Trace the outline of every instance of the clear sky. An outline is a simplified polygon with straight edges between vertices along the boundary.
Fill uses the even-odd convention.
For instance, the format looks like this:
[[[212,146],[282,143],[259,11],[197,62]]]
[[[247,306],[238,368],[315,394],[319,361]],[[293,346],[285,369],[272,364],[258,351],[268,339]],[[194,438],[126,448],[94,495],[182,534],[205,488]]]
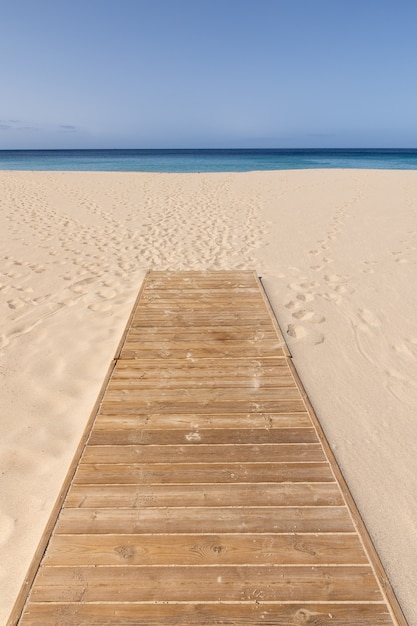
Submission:
[[[417,0],[0,0],[0,148],[67,148],[244,147],[417,147]]]

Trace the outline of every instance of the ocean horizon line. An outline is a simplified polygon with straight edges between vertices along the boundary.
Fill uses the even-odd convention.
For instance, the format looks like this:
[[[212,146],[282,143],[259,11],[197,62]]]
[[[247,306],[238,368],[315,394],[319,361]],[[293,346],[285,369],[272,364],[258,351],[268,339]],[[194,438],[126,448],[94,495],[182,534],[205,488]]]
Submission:
[[[183,173],[265,171],[311,169],[386,169],[417,170],[417,149],[405,148],[236,148],[62,148],[23,149],[0,149],[0,170],[35,171],[93,171]]]
[[[413,148],[407,147],[375,147],[370,146],[366,147],[322,147],[318,148],[306,147],[291,148],[289,147],[189,147],[118,147],[94,147],[28,148],[0,148],[0,153],[7,152],[74,152],[89,151],[93,152],[101,151],[105,152],[118,151],[126,151],[135,152],[139,151],[154,152],[160,151],[167,152],[238,152],[242,151],[251,152],[395,152],[417,152],[417,146]]]

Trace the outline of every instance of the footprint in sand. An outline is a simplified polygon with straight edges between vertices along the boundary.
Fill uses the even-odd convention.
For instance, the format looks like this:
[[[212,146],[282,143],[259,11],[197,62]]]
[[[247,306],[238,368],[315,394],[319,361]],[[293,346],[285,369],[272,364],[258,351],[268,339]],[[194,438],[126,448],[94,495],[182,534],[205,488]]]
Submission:
[[[396,263],[398,263],[405,264],[409,262],[405,256],[401,256],[401,255],[405,255],[415,249],[414,247],[406,247],[406,249],[401,251],[392,251],[391,254],[396,258],[394,259]]]
[[[319,271],[325,268],[326,265],[333,262],[333,259],[327,258],[328,257],[323,257],[321,260],[321,264],[316,265],[312,265],[309,267],[315,271]]]
[[[22,300],[18,299],[12,299],[7,302],[9,308],[14,309],[18,309],[22,308],[25,304]]]
[[[294,293],[295,300],[291,299],[284,305],[288,309],[293,309],[297,307],[302,303],[313,302],[316,296],[310,290],[314,288],[319,286],[319,283],[314,281],[315,282],[292,283],[287,286],[298,293]],[[294,314],[295,318],[297,316]]]
[[[312,282],[292,283],[288,284],[288,288],[292,290],[297,292],[302,291],[320,286],[320,283],[316,281],[310,281]]]
[[[344,276],[339,275],[335,274],[327,274],[324,276],[324,280],[332,286],[338,283],[347,283],[350,277],[346,275]]]
[[[320,324],[326,321],[326,318],[312,311],[308,311],[303,309],[295,312],[291,315],[296,319],[306,321],[316,324]]]
[[[296,295],[296,299],[302,302],[310,302],[314,300],[314,295],[309,293],[305,293],[307,294],[298,294]]]
[[[340,304],[341,300],[340,296],[335,293],[324,292],[322,295],[323,298],[328,301],[332,301]]]
[[[312,281],[310,282],[304,282],[300,285],[302,289],[308,289],[318,287],[320,286],[320,283],[316,281]]]
[[[112,299],[117,295],[117,291],[111,288],[107,287],[104,287],[97,292],[97,295],[107,300]]]
[[[356,291],[351,287],[348,287],[344,285],[336,285],[333,290],[340,294],[352,294]]]
[[[289,324],[287,328],[287,334],[291,337],[296,338],[294,339],[299,339],[303,338],[307,336],[307,332],[305,328],[303,326],[299,325]]]
[[[363,261],[363,263],[366,267],[363,269],[362,270],[363,273],[374,274],[375,272],[375,270],[373,266],[377,265],[377,263],[372,261]]]
[[[314,345],[318,345],[324,342],[325,336],[321,333],[316,332],[309,329],[301,325],[295,324],[289,324],[287,327],[287,334],[291,337],[298,340],[301,339],[306,339]]]
[[[88,306],[88,310],[89,309],[95,312],[103,313],[107,312],[112,309],[112,304],[108,302],[102,302],[100,303],[95,303]]]
[[[359,316],[362,321],[368,326],[373,327],[375,328],[380,326],[380,322],[376,315],[374,313],[367,309],[360,309],[359,312]]]

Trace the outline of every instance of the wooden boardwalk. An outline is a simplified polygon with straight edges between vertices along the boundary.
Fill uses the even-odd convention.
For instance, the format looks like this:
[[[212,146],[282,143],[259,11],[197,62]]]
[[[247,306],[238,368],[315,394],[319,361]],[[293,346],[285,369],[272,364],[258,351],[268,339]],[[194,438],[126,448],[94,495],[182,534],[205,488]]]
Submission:
[[[10,622],[24,626],[78,626],[256,624],[295,626],[402,626],[406,624],[361,520],[300,383],[260,283],[253,272],[149,272],[97,409],[76,459]]]

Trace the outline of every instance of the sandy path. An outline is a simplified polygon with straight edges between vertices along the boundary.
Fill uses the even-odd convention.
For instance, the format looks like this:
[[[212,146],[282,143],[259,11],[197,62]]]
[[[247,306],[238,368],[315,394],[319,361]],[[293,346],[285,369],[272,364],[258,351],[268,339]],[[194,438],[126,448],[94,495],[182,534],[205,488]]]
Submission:
[[[416,276],[417,244],[417,172],[309,171],[177,175],[163,174],[0,172],[0,302],[2,321],[0,332],[1,419],[0,462],[0,622],[5,622],[52,507],[143,278],[147,269],[256,269],[262,275],[298,369],[412,626],[417,626],[417,601],[414,590],[417,577],[417,474],[415,421],[417,401],[417,303]]]

